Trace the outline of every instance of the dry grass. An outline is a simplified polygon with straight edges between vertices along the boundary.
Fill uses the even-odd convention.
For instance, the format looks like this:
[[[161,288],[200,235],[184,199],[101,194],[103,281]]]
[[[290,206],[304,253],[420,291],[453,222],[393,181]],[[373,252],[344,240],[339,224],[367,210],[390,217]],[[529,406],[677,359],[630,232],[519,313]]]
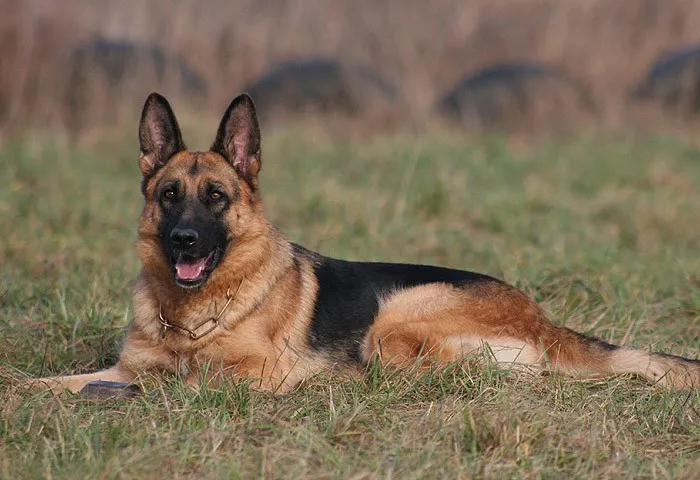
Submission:
[[[206,78],[210,85],[208,105],[216,113],[248,82],[281,60],[325,54],[374,67],[399,86],[403,97],[398,128],[423,130],[432,129],[435,100],[465,74],[498,61],[532,59],[555,66],[591,88],[600,111],[594,123],[607,129],[639,123],[647,114],[631,115],[625,98],[628,89],[640,79],[653,59],[665,50],[697,41],[697,26],[700,21],[700,0],[496,0],[408,2],[402,0],[325,2],[320,0],[214,1],[209,2],[153,0],[66,1],[30,0],[24,2],[2,1],[0,69],[0,124],[5,136],[25,132],[32,127],[53,128],[64,124],[68,53],[76,45],[96,34],[156,43],[173,52],[182,53]],[[133,115],[148,92],[156,87],[175,97],[177,92],[145,80],[118,99],[90,98],[89,108],[110,114],[118,104]]]
[[[238,385],[195,392],[177,379],[147,380],[148,392],[142,399],[99,402],[14,392],[14,379],[50,373],[91,371],[112,363],[132,313],[128,297],[139,268],[135,250],[135,223],[142,205],[133,133],[121,142],[105,142],[91,149],[68,150],[50,141],[14,143],[0,149],[5,166],[0,173],[0,276],[0,478],[177,478],[606,478],[695,479],[700,465],[700,392],[663,392],[629,377],[582,383],[564,378],[511,375],[493,369],[455,366],[416,377],[373,369],[358,382],[320,375],[284,397],[273,398]],[[300,136],[265,135],[262,186],[268,214],[292,240],[325,254],[342,258],[436,264],[488,273],[516,284],[538,301],[555,321],[615,343],[696,357],[700,351],[700,149],[664,138],[605,141],[597,137],[527,148],[497,140],[377,139],[360,144],[312,141]],[[197,136],[187,127],[184,136],[195,149],[208,145],[216,124],[212,122]]]

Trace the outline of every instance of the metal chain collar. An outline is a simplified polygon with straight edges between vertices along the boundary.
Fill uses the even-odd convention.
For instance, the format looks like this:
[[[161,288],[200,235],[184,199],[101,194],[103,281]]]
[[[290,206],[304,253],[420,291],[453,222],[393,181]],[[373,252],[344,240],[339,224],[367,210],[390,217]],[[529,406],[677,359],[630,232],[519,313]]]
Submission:
[[[162,337],[165,337],[168,328],[172,329],[188,336],[192,340],[198,340],[215,330],[219,323],[222,316],[229,306],[237,297],[243,285],[245,278],[243,278],[240,283],[234,295],[231,295],[230,287],[227,289],[226,296],[227,301],[223,307],[215,317],[210,317],[198,325],[193,329],[191,329],[177,325],[166,320],[162,313],[162,303],[159,308],[159,321],[163,327],[162,332]],[[199,334],[195,332],[210,322],[212,322],[211,327]]]

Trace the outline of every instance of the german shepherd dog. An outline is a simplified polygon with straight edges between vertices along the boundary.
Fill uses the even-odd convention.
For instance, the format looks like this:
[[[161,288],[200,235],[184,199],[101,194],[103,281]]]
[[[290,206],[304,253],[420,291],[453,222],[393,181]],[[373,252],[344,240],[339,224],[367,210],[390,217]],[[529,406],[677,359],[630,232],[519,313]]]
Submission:
[[[203,152],[188,151],[170,105],[165,98],[154,92],[145,101],[139,129],[142,188],[145,204],[138,226],[138,250],[143,266],[133,297],[134,315],[117,365],[97,373],[47,378],[37,381],[53,390],[79,392],[90,382],[132,384],[142,373],[175,373],[194,386],[227,378],[235,380],[252,379],[252,387],[285,393],[312,375],[336,365],[349,373],[374,360],[404,368],[423,358],[438,364],[475,358],[482,351],[500,365],[519,365],[586,378],[633,373],[651,382],[675,389],[700,387],[700,361],[611,345],[549,322],[540,308],[522,292],[498,279],[477,273],[437,267],[405,264],[351,262],[325,257],[288,241],[264,216],[258,179],[261,166],[261,139],[254,103],[247,94],[236,97],[225,112],[211,150]]]

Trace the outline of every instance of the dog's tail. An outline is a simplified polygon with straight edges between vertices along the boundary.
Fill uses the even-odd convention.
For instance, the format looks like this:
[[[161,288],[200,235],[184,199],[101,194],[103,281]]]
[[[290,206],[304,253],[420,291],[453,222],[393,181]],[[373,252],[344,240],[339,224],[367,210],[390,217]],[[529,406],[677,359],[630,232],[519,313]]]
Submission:
[[[616,346],[578,333],[563,327],[554,327],[541,337],[542,360],[549,369],[579,378],[604,377],[622,374],[635,374],[653,383],[673,389],[681,389],[700,388],[700,361],[672,355]]]

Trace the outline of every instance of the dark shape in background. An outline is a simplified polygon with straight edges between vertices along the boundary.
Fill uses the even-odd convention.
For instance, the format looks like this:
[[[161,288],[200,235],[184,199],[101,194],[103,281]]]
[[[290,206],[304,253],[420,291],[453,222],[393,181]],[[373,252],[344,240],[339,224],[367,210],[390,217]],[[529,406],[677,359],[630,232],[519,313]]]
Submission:
[[[396,88],[378,73],[369,67],[347,64],[333,58],[313,58],[288,61],[278,65],[243,88],[254,99],[261,119],[268,122],[278,118],[311,114],[334,114],[346,116],[355,116],[361,114],[368,105],[376,107],[378,102],[391,103],[397,96]]]
[[[529,117],[533,120],[546,116],[565,115],[567,108],[578,112],[583,111],[594,112],[594,106],[590,93],[587,89],[557,70],[534,62],[509,62],[489,66],[477,72],[465,76],[438,101],[437,109],[439,113],[450,120],[466,124],[474,124],[486,128],[507,127]]]
[[[687,114],[696,114],[700,112],[700,45],[692,45],[665,53],[658,58],[649,69],[645,77],[632,91],[630,96],[633,101],[646,102],[655,102],[667,109]]]

